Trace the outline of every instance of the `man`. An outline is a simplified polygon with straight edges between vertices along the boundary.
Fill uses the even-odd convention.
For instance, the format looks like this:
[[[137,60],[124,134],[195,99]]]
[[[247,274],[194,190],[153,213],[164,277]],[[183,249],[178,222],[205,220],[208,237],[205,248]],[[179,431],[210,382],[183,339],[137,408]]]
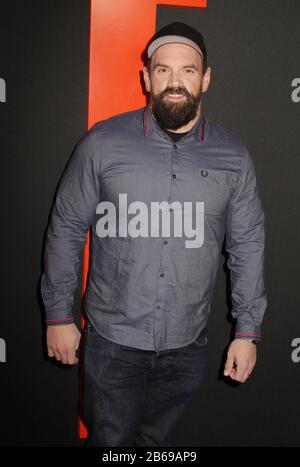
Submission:
[[[229,257],[228,265],[231,272],[233,315],[236,320],[235,338],[229,346],[224,375],[238,382],[245,382],[253,370],[256,360],[256,343],[261,339],[260,330],[266,303],[263,280],[264,218],[252,160],[248,150],[236,135],[206,118],[202,111],[201,95],[209,88],[211,69],[207,65],[207,54],[202,34],[182,23],[173,23],[156,32],[147,45],[148,63],[143,70],[146,89],[150,94],[150,103],[145,108],[119,115],[97,123],[78,143],[59,187],[47,235],[42,292],[47,315],[47,337],[48,355],[66,364],[76,364],[80,337],[72,315],[73,294],[77,284],[82,250],[88,228],[92,225],[92,242],[91,261],[85,307],[88,320],[84,342],[84,415],[90,433],[89,446],[172,446],[171,434],[177,420],[194,393],[202,383],[207,362],[207,322],[224,236]]]

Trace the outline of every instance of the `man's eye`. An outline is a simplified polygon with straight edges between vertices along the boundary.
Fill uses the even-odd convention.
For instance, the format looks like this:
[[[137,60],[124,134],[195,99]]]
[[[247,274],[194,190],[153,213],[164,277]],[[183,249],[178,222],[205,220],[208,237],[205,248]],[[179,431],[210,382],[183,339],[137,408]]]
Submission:
[[[165,72],[168,70],[165,68],[162,68],[158,69],[158,72]]]
[[[194,73],[194,70],[192,69],[186,69],[185,71],[188,73]]]

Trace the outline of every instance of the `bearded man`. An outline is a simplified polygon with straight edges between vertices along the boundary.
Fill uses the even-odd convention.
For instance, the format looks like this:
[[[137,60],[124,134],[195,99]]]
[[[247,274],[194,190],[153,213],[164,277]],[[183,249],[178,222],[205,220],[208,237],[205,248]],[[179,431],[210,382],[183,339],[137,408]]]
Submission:
[[[223,241],[225,237],[231,280],[232,315],[236,320],[235,335],[228,349],[224,375],[238,382],[245,382],[255,367],[257,342],[261,339],[261,325],[266,306],[263,272],[264,250],[264,215],[252,159],[248,149],[237,135],[207,118],[203,113],[201,97],[208,90],[212,70],[207,64],[207,52],[203,37],[198,31],[183,23],[172,23],[159,30],[149,41],[146,48],[148,61],[143,70],[145,87],[150,94],[149,104],[144,108],[114,116],[95,124],[78,143],[59,186],[48,230],[45,251],[45,268],[41,288],[46,310],[48,355],[65,364],[77,363],[76,353],[81,335],[74,322],[72,306],[87,232],[91,225],[91,262],[84,304],[87,317],[84,339],[83,375],[84,379],[84,416],[89,432],[88,446],[172,446],[172,430],[193,395],[202,384],[207,365],[208,319]],[[120,222],[101,236],[96,225],[105,213],[103,206],[113,206],[121,219],[127,206],[118,204],[119,194],[124,194],[131,207],[129,213],[135,215],[142,204],[158,203],[162,222],[175,221],[167,236],[162,233],[156,218],[132,217],[127,226]],[[186,243],[191,231],[182,230],[181,219],[189,220],[193,225],[201,215],[202,243]],[[143,227],[147,220],[152,225],[147,236]],[[186,208],[191,202],[195,205],[194,211]]]

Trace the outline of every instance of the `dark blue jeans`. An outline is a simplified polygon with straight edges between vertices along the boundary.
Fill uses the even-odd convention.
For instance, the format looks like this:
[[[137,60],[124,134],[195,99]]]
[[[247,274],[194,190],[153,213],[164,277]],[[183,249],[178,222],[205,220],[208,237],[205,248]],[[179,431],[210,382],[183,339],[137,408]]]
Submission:
[[[89,323],[85,331],[84,356],[84,376],[83,411],[84,419],[89,431],[87,446],[108,447],[141,446],[172,446],[171,434],[176,422],[194,393],[200,386],[203,380],[207,363],[207,343],[206,330],[203,331],[193,343],[181,348],[156,352],[137,349],[111,342],[97,333]]]

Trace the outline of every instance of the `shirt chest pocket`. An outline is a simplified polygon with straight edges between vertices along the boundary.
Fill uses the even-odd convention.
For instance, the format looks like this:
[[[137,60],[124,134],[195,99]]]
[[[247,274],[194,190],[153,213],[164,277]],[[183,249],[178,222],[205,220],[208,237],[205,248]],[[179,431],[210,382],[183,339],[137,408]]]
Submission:
[[[214,169],[206,167],[199,167],[197,176],[198,200],[204,202],[204,214],[219,216],[223,215],[224,212],[234,190],[237,180],[238,174],[232,171],[221,169]]]

